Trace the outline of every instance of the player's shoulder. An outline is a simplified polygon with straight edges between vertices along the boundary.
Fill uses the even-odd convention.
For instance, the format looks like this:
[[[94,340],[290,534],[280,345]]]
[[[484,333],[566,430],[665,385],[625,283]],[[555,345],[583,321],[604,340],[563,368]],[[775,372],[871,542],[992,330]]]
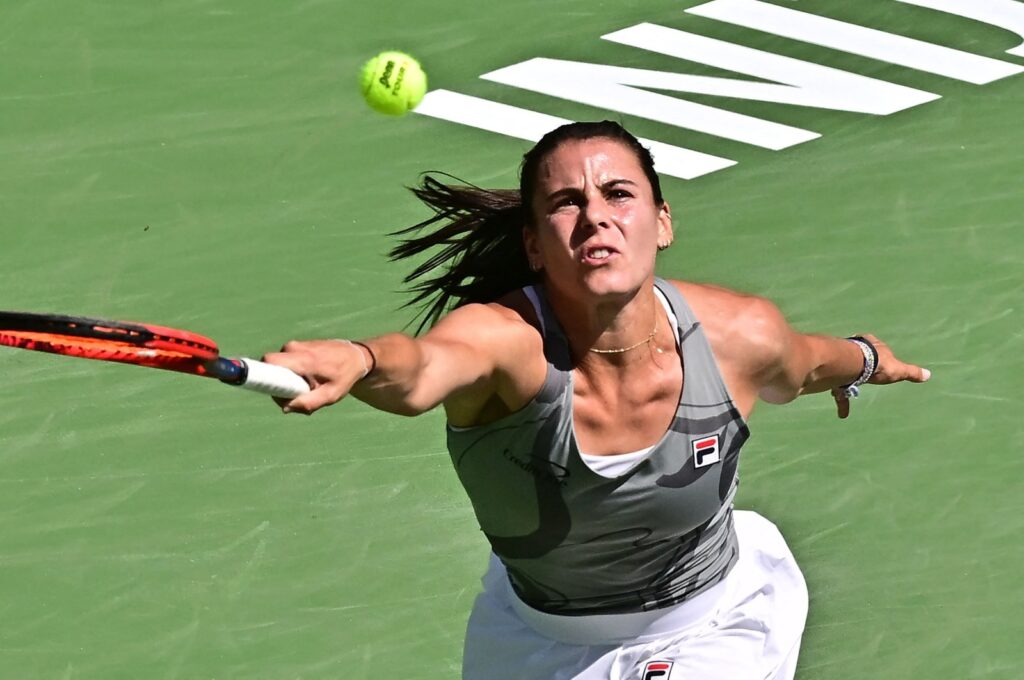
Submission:
[[[518,323],[524,323],[535,327],[538,321],[535,307],[522,288],[508,292],[487,305],[495,311],[508,319]]]
[[[471,333],[473,337],[504,338],[509,341],[520,342],[531,337],[540,338],[538,330],[539,323],[532,305],[522,291],[513,291],[492,302],[470,303],[459,306],[442,318],[432,331],[436,334],[445,334],[456,332],[465,334]]]
[[[775,303],[765,297],[712,284],[677,280],[668,281],[679,291],[702,323],[743,322],[769,326],[782,320],[782,315]]]
[[[769,357],[777,353],[785,340],[789,327],[783,315],[776,304],[765,297],[712,284],[673,280],[669,281],[684,297],[702,326],[717,355],[742,357],[748,360]]]

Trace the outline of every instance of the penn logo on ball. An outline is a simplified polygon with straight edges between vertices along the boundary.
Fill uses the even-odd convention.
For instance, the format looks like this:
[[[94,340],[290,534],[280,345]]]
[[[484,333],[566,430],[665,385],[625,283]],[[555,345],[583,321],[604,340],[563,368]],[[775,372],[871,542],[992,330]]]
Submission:
[[[423,98],[427,89],[427,77],[418,61],[406,53],[394,51],[386,51],[375,56],[365,63],[360,74],[360,83],[364,99],[376,111],[390,115],[402,115],[415,108]]]

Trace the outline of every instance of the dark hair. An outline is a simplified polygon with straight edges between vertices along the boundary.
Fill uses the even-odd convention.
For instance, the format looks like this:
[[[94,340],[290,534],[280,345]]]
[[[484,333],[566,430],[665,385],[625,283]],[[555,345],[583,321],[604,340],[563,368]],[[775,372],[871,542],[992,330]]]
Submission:
[[[404,278],[414,296],[407,306],[421,305],[419,330],[436,322],[451,308],[472,302],[490,302],[513,290],[538,282],[541,275],[530,269],[522,238],[522,228],[533,224],[531,208],[540,165],[547,156],[565,142],[604,138],[620,142],[634,153],[651,185],[655,202],[663,204],[663,195],[651,152],[617,122],[570,122],[547,133],[522,158],[519,189],[485,189],[467,183],[447,184],[434,177],[442,173],[424,173],[419,186],[409,188],[416,196],[433,210],[433,216],[417,224],[393,233],[397,236],[415,235],[404,239],[388,253],[393,261],[409,258],[437,247],[442,247]]]

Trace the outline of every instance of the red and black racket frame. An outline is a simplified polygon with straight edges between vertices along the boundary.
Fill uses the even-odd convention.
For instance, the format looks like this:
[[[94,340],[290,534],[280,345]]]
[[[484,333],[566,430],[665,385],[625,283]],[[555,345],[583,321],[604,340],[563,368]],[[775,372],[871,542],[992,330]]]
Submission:
[[[244,362],[220,357],[216,343],[209,338],[189,332],[155,325],[61,315],[0,311],[0,344],[21,348],[67,355],[71,353],[57,349],[60,343],[52,339],[48,344],[46,336],[79,338],[110,343],[107,347],[130,347],[177,354],[178,356],[147,360],[135,354],[130,357],[100,356],[84,352],[73,355],[125,363],[130,363],[176,371],[210,376],[232,385],[243,385],[247,378],[247,368]],[[8,333],[31,333],[42,337],[22,337]]]

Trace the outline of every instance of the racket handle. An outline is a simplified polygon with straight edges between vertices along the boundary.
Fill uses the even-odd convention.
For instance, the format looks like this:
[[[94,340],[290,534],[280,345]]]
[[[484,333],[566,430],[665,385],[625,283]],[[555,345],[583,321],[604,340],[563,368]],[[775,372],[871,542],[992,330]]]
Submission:
[[[292,398],[311,391],[309,385],[301,376],[286,368],[247,358],[242,358],[238,360],[242,364],[244,371],[240,381],[231,381],[237,386],[250,390],[277,397]]]

